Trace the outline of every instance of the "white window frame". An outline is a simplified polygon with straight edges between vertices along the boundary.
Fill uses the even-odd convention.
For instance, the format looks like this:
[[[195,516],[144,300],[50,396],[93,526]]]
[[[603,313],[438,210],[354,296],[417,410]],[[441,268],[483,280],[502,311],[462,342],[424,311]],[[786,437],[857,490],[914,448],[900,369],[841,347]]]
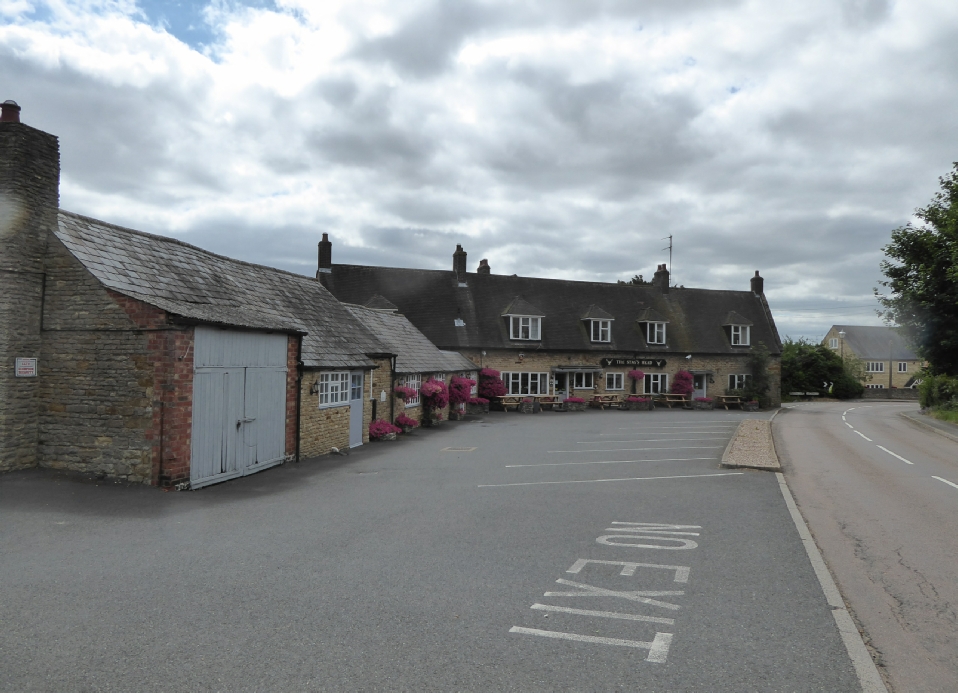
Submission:
[[[643,390],[645,394],[652,394],[667,393],[668,389],[668,374],[664,373],[646,373],[643,384]]]
[[[884,362],[867,362],[866,372],[873,373],[884,373]]]
[[[750,326],[746,325],[731,325],[731,344],[734,346],[750,346]]]
[[[510,315],[510,339],[515,340],[540,341],[541,337],[541,317],[535,316],[528,316]]]
[[[470,389],[470,397],[476,397],[478,392],[478,379],[477,375],[473,372],[458,372],[459,377],[473,381],[473,384]]]
[[[729,374],[728,379],[728,390],[737,390],[744,389],[751,378],[751,374]]]
[[[607,372],[605,375],[605,386],[606,391],[619,391],[624,390],[624,373],[620,372]]]
[[[648,344],[666,344],[666,322],[649,322],[647,324],[646,335]]]
[[[334,372],[321,372],[318,379],[319,408],[327,408],[348,405],[350,396],[350,371],[336,371]]]
[[[593,390],[595,386],[594,371],[574,371],[572,381],[573,381],[572,390]]]
[[[422,373],[416,373],[414,374],[408,374],[404,376],[402,383],[405,387],[411,388],[415,391],[415,395],[405,402],[405,408],[409,408],[419,406],[421,402],[420,394],[420,390],[422,386]]]
[[[611,320],[592,319],[590,322],[590,327],[591,341],[599,343],[607,343],[611,341]]]
[[[899,373],[903,373],[908,372],[908,363],[899,361],[898,364],[898,371]]]
[[[833,349],[838,349],[839,347],[839,339],[837,338],[830,338],[829,341],[829,347]]]
[[[548,395],[550,386],[550,374],[546,372],[502,372],[501,376],[508,395]]]

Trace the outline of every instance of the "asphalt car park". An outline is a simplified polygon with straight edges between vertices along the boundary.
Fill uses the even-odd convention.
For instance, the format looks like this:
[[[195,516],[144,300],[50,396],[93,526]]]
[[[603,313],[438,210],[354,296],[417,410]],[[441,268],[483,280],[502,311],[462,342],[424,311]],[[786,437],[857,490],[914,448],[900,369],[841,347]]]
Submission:
[[[20,472],[0,477],[0,567],[2,690],[442,690],[845,691],[859,685],[773,473],[722,469],[718,462],[739,421],[764,413],[661,410],[650,412],[495,413],[355,450],[349,457],[316,458],[193,492],[163,493],[147,488],[83,482],[48,472]]]

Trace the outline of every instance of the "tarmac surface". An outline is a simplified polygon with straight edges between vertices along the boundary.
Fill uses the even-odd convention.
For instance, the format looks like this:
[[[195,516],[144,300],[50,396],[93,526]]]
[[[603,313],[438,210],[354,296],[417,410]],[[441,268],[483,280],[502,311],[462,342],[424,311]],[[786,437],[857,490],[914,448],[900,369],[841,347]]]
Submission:
[[[492,413],[476,421],[450,422],[399,441],[366,445],[349,456],[311,459],[189,493],[79,481],[40,469],[0,476],[0,691],[543,690],[716,691],[860,691],[857,678],[773,472],[719,468],[721,456],[743,418],[769,418],[767,413],[660,410],[654,412]]]

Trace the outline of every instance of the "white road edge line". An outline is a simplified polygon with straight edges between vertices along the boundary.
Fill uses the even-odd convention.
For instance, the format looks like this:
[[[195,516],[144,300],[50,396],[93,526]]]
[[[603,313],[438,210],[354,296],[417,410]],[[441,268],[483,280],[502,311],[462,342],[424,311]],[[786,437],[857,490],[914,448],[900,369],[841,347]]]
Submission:
[[[630,463],[653,462],[676,461],[695,461],[708,460],[719,461],[715,457],[699,457],[697,458],[675,458],[642,460],[624,460],[602,461],[571,462],[559,463],[544,463],[530,464],[506,465],[505,468],[521,468],[530,467],[553,466],[587,465],[598,464],[619,464]]]
[[[833,616],[862,688],[863,693],[888,693],[879,673],[847,609],[839,591],[830,574],[821,555],[793,498],[782,473],[776,472],[781,492],[823,591]]]
[[[878,448],[893,456],[909,465],[913,465],[914,463],[889,450],[881,445],[877,445]]]
[[[845,425],[849,427],[850,429],[854,430],[854,427],[850,424],[846,422],[845,421]]]
[[[636,480],[682,479],[687,478],[715,477],[735,475],[741,475],[745,472],[730,472],[728,473],[722,473],[691,475],[685,475],[650,477],[626,478],[604,479],[580,480],[556,481],[527,482],[500,484],[477,485],[479,488],[488,487],[497,487],[539,485],[567,484],[586,483],[614,482]]]
[[[932,478],[940,481],[949,485],[953,487],[958,488],[958,484],[956,484],[943,478],[936,476],[932,476]]]
[[[575,444],[613,444],[643,442],[681,442],[685,441],[694,442],[702,442],[712,440],[715,436],[702,434],[704,437],[695,437],[691,438],[687,437],[669,439],[665,438],[639,439],[611,440],[583,441],[576,441]]]
[[[658,450],[671,450],[694,449],[720,449],[726,446],[681,446],[675,447],[653,448],[614,449],[577,450],[562,450],[546,451],[550,454],[563,453],[572,453],[576,454],[589,453],[600,453],[622,451],[635,451]]]
[[[856,430],[854,432],[869,442],[874,442],[869,438],[860,432]]]

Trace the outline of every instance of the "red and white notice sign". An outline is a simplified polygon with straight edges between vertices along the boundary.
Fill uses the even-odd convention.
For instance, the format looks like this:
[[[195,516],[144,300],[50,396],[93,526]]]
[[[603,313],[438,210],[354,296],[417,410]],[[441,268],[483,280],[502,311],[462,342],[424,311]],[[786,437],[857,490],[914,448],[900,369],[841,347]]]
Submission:
[[[37,377],[37,358],[24,358],[18,357],[16,358],[15,373],[16,377]]]

